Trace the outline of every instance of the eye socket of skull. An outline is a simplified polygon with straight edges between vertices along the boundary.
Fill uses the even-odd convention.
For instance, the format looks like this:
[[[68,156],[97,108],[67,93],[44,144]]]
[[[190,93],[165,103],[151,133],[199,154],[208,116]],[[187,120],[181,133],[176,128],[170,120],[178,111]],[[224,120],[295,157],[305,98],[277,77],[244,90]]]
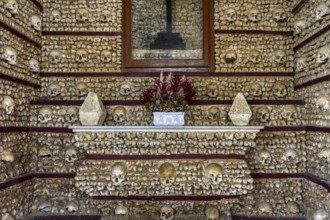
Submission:
[[[227,9],[225,12],[225,20],[229,22],[233,22],[236,21],[236,11],[234,9],[230,8],[231,9]]]
[[[61,19],[61,12],[58,10],[56,9],[52,11],[50,15],[50,21],[55,22],[59,22]]]
[[[225,61],[228,63],[232,63],[236,62],[237,58],[237,54],[236,51],[232,50],[228,50],[226,53],[225,57]]]

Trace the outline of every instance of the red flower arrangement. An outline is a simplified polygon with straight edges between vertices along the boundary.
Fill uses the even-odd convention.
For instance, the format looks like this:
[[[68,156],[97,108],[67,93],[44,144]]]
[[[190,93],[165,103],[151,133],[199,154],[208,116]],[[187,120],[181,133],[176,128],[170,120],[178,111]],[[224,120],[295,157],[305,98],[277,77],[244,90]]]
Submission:
[[[188,103],[189,105],[196,92],[190,81],[189,83],[184,75],[172,75],[172,72],[166,77],[163,76],[163,73],[160,73],[160,78],[155,81],[154,85],[147,89],[143,93],[143,100],[146,107],[154,112],[160,111],[161,112],[173,112],[184,111]]]

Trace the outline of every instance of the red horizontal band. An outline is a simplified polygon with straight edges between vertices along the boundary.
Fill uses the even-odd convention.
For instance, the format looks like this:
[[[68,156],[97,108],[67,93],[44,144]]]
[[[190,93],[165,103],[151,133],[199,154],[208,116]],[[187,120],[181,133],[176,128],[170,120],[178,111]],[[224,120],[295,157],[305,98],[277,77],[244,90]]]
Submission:
[[[265,35],[278,35],[289,36],[293,36],[293,31],[276,31],[258,30],[215,30],[215,33],[218,34],[237,34],[258,35],[260,34]]]
[[[87,156],[87,160],[157,160],[178,159],[229,159],[244,160],[245,156],[244,155],[234,154],[204,154],[206,155],[200,154],[181,154],[161,155],[122,155],[92,154],[88,154]]]
[[[122,34],[122,32],[107,32],[89,31],[43,31],[42,34],[44,36],[121,36]]]

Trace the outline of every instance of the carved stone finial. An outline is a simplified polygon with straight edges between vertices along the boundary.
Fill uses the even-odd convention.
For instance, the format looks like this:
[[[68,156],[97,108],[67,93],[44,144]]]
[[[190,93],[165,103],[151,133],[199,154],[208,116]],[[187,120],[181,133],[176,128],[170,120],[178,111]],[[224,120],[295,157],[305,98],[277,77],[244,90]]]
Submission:
[[[106,115],[106,110],[101,100],[96,93],[90,92],[87,96],[83,104],[80,108],[79,111],[79,116],[81,124],[87,126],[98,126],[102,125],[105,119]]]
[[[229,112],[229,116],[234,125],[239,126],[244,126],[249,124],[250,119],[252,115],[252,112],[243,94],[242,93],[238,93],[234,100]]]

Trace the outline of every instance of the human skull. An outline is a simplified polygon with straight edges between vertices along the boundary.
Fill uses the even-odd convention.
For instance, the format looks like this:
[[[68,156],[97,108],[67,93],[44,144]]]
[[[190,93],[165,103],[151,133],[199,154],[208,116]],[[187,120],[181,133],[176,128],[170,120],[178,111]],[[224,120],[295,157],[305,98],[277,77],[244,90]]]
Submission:
[[[163,163],[159,168],[159,172],[161,183],[166,186],[169,185],[171,185],[174,181],[175,172],[175,168],[173,164],[166,162],[167,163]]]
[[[316,211],[313,213],[313,220],[327,220],[329,216],[327,212],[323,209],[320,209]]]
[[[115,108],[114,111],[114,120],[116,123],[120,123],[125,121],[126,119],[126,112],[127,114],[126,108],[122,106],[119,106]]]
[[[287,12],[282,8],[278,8],[274,10],[273,13],[273,19],[277,22],[283,22],[287,20],[288,16]]]
[[[275,96],[279,98],[283,98],[287,96],[288,95],[288,91],[286,85],[284,83],[280,82],[276,82],[276,84],[275,82],[272,88],[272,91]]]
[[[248,13],[248,21],[255,23],[257,23],[261,20],[261,16],[259,10],[254,8],[253,8],[249,10]]]
[[[77,96],[82,97],[82,96],[86,96],[88,93],[88,86],[84,83],[78,83],[76,87],[77,89],[77,93],[76,91]]]
[[[330,14],[330,9],[325,2],[322,2],[318,4],[315,9],[316,16],[316,20],[322,20],[325,16]]]
[[[321,109],[324,110],[330,110],[330,98],[323,96],[319,98],[318,98],[316,102],[316,107]]]
[[[77,49],[76,56],[76,62],[81,63],[88,62],[88,52],[84,49],[79,49],[78,51]]]
[[[262,60],[262,55],[260,51],[255,49],[252,49],[251,51],[250,49],[248,61],[253,62],[251,63],[257,64],[261,62]]]
[[[52,157],[52,150],[48,147],[43,147],[39,149],[38,152],[38,157],[42,159],[51,159]]]
[[[318,155],[319,159],[325,162],[330,163],[330,148],[322,148],[324,149],[320,149],[318,153]]]
[[[76,20],[80,22],[87,22],[89,19],[89,13],[87,9],[85,9],[81,8],[83,9],[78,9],[76,12]]]
[[[225,10],[224,15],[226,21],[229,22],[235,22],[237,18],[236,11],[236,10],[232,8],[227,8],[229,9]]]
[[[73,201],[68,202],[66,206],[66,210],[70,213],[77,212],[79,209],[79,203],[77,201],[73,200]]]
[[[283,107],[282,116],[285,119],[290,122],[294,121],[296,120],[298,115],[297,116],[298,112],[297,114],[297,108],[293,105],[287,105]]]
[[[30,21],[32,27],[37,31],[41,31],[42,27],[42,21],[40,16],[38,15],[32,15]]]
[[[45,199],[41,199],[39,202],[38,207],[37,206],[38,211],[44,212],[47,213],[51,212],[51,203]]]
[[[128,208],[122,205],[118,205],[115,209],[115,215],[120,216],[127,216],[128,214]]]
[[[210,98],[214,98],[218,97],[219,93],[219,87],[217,83],[213,82],[212,82],[208,84],[207,87],[207,94]]]
[[[124,96],[127,96],[131,94],[132,93],[132,89],[130,84],[124,84],[122,85],[121,85],[119,93]]]
[[[290,214],[298,214],[300,211],[298,204],[295,202],[290,201],[290,202],[287,203],[287,212]]]
[[[11,151],[10,150],[6,150],[0,153],[0,161],[6,163],[10,163],[14,162],[15,158],[15,154]]]
[[[52,10],[49,17],[50,21],[56,23],[56,22],[60,22],[62,14],[61,16],[61,14],[60,10],[56,9]]]
[[[307,60],[305,57],[300,57],[302,58],[297,58],[296,61],[296,66],[295,64],[296,70],[297,72],[301,72],[304,71],[306,66]]]
[[[7,61],[7,63],[12,64],[10,65],[15,65],[17,61],[17,53],[16,49],[12,48],[14,47],[9,46],[5,46],[4,48],[3,59]]]
[[[112,166],[111,173],[111,179],[114,185],[118,185],[122,184],[125,180],[126,176],[126,168],[125,164],[121,162],[117,162]]]
[[[262,86],[257,82],[254,82],[250,84],[248,89],[249,95],[256,97],[258,97],[262,96],[263,92],[262,90]]]
[[[100,59],[103,63],[108,63],[112,61],[112,55],[110,51],[108,50],[103,50],[102,52],[101,50]]]
[[[228,50],[227,52],[226,50],[225,58],[225,62],[228,63],[232,63],[236,62],[237,58],[237,54],[235,50]]]
[[[163,220],[173,220],[174,218],[174,209],[172,207],[168,206],[165,206],[161,207],[160,215],[160,219]]]
[[[223,169],[219,164],[215,163],[209,163],[211,164],[207,165],[204,172],[205,172],[205,177],[208,178],[209,181],[214,184],[219,184],[222,180]]]
[[[204,211],[205,215],[207,220],[214,220],[219,218],[220,217],[220,213],[217,207],[215,206],[207,206]]]
[[[263,201],[262,202],[258,202],[257,207],[258,207],[258,211],[262,214],[271,215],[273,212],[273,208],[271,204],[267,202]]]
[[[45,107],[47,106],[43,107],[39,110],[38,117],[38,121],[43,124],[50,122],[52,119],[52,109],[49,107]]]
[[[50,50],[49,56],[50,54],[50,63],[55,64],[56,64],[60,63],[64,55],[63,55],[62,51],[58,50],[59,49],[55,49],[51,51]]]
[[[278,64],[283,64],[287,61],[286,54],[283,50],[276,50],[274,53],[273,58],[274,62]]]
[[[77,149],[74,147],[68,147],[65,152],[64,158],[66,162],[67,161],[69,163],[75,163],[79,158]]]
[[[78,121],[78,111],[79,111],[77,107],[71,106],[66,110],[65,119],[66,121],[70,123],[74,123],[74,122]]]
[[[32,72],[39,72],[40,70],[39,63],[40,62],[36,59],[33,58],[29,60],[29,67]]]
[[[317,54],[317,63],[322,64],[327,63],[330,57],[330,47],[326,46],[322,46],[324,47],[319,48]]]
[[[257,157],[258,161],[262,164],[266,164],[270,162],[271,158],[271,155],[269,151],[265,149],[261,149],[257,151]]]
[[[6,114],[8,115],[12,115],[14,113],[15,107],[16,105],[14,99],[10,96],[6,95],[4,96],[0,99],[1,101],[1,106]]]
[[[107,23],[112,21],[112,14],[109,10],[106,10],[102,11],[100,19],[102,23],[103,22]]]
[[[215,121],[219,120],[220,113],[220,109],[218,107],[214,106],[210,107],[208,110],[208,114],[207,116],[209,120]]]
[[[298,20],[294,22],[294,31],[296,35],[300,35],[307,26],[307,24],[305,20]]]
[[[47,95],[51,97],[55,97],[61,94],[61,86],[57,83],[53,83],[51,84],[50,84],[47,91]]]
[[[260,106],[262,107],[258,107],[256,111],[256,117],[259,121],[264,123],[268,121],[270,117],[270,111],[268,107],[266,106]]]
[[[282,159],[286,162],[293,164],[295,164],[299,162],[299,156],[296,150],[292,149],[286,149],[283,154],[282,157]]]
[[[18,14],[18,4],[16,0],[5,0],[4,8],[9,12],[10,12],[11,15],[15,15]]]

